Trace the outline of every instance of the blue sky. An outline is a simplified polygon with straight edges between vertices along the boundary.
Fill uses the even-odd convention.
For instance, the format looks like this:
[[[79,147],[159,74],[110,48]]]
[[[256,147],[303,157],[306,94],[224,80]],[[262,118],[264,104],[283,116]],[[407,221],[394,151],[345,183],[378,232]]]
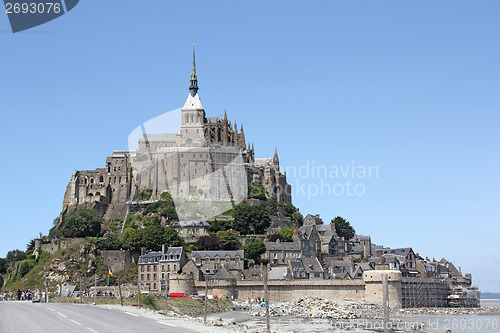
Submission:
[[[139,2],[85,0],[63,17],[25,32],[12,34],[6,15],[0,15],[0,30],[2,74],[0,97],[3,128],[0,135],[3,144],[2,173],[0,257],[15,248],[24,249],[26,242],[41,232],[46,234],[61,209],[64,191],[73,171],[104,167],[105,158],[114,150],[127,148],[127,137],[134,128],[153,117],[182,106],[187,96],[191,63],[191,41],[197,40],[197,65],[201,99],[208,116],[223,115],[225,108],[230,119],[244,124],[246,139],[255,145],[257,157],[271,156],[277,146],[282,169],[318,166],[343,168],[375,166],[378,172],[370,177],[292,177],[289,170],[289,181],[295,189],[293,201],[304,215],[319,213],[326,222],[339,214],[349,220],[359,234],[370,234],[375,243],[393,247],[411,247],[423,256],[448,259],[472,274],[476,284],[486,291],[500,291],[499,227],[500,213],[500,135],[498,130],[500,118],[500,3],[496,1],[318,1],[313,3],[301,1],[200,1],[178,2],[152,0]],[[346,191],[348,181],[363,191],[363,195],[338,195],[317,191],[322,183]]]

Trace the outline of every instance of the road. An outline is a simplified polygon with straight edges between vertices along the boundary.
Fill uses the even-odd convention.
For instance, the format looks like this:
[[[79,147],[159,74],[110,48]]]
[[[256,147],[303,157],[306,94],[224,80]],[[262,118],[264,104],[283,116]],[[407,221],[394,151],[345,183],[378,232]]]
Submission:
[[[8,302],[0,302],[0,332],[4,333],[33,332],[65,333],[72,332],[99,333],[118,333],[159,332],[180,333],[197,332],[183,327],[176,327],[172,324],[143,317],[129,312],[86,305],[63,303],[38,303],[12,301]]]

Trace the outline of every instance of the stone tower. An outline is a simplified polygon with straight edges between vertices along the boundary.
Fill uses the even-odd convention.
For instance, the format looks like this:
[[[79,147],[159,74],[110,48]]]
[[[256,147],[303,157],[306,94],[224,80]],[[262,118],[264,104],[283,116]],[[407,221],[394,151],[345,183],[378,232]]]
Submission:
[[[194,41],[193,44],[193,61],[189,88],[190,92],[184,105],[181,111],[182,123],[177,141],[178,146],[191,147],[200,147],[206,145],[205,132],[205,124],[206,120],[205,113],[198,94],[198,85],[195,61],[195,52]]]

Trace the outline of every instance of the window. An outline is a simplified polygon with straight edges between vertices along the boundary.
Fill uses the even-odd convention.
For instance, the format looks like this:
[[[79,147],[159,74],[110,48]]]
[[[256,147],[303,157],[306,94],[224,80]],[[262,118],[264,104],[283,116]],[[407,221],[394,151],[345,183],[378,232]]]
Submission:
[[[156,280],[156,274],[157,273],[153,274],[153,279]]]
[[[175,272],[176,268],[176,264],[173,265],[173,269]]]
[[[144,272],[144,266],[141,266],[141,272]]]
[[[168,271],[170,271],[170,265],[167,266]]]
[[[163,272],[161,275],[161,279],[164,279],[165,278],[165,274]]]
[[[147,280],[150,280],[150,274],[147,274]]]
[[[141,281],[145,280],[144,279],[144,274],[141,274]]]
[[[154,266],[153,267],[153,271],[156,271],[156,267],[157,269],[156,265]]]
[[[153,289],[156,289],[156,283],[153,284]]]
[[[147,269],[148,273],[150,270],[150,266],[148,264]]]
[[[162,271],[165,271],[165,265],[162,264],[161,269],[162,267]]]

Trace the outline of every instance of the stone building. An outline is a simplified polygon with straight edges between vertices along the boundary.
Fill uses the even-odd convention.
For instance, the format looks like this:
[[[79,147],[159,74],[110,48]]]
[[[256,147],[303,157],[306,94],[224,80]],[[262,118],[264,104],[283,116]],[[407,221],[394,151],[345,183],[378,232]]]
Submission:
[[[204,221],[181,221],[174,223],[174,227],[177,232],[181,238],[183,238],[185,242],[196,242],[201,236],[205,236],[209,234],[207,229],[210,225]]]
[[[161,288],[162,282],[166,280],[170,274],[174,274],[180,271],[186,261],[185,254],[183,247],[170,247],[167,249],[164,245],[161,250],[163,251],[143,253],[140,257],[138,263],[138,276],[141,290],[145,291],[146,290],[153,292],[159,292]]]
[[[301,249],[300,245],[295,242],[282,242],[278,240],[274,242],[265,242],[266,252],[262,256],[263,258],[268,259],[268,263],[275,265],[288,263],[290,261],[295,261],[301,257]]]
[[[88,204],[106,219],[124,218],[127,211],[126,202],[133,199],[135,194],[146,188],[153,189],[152,200],[158,199],[162,191],[169,191],[174,199],[181,220],[194,220],[212,217],[232,207],[230,202],[238,202],[246,198],[248,181],[264,185],[270,196],[276,196],[278,202],[291,202],[291,188],[286,179],[286,175],[280,172],[277,150],[272,158],[256,159],[253,145],[247,145],[243,125],[232,125],[225,111],[223,117],[207,117],[198,94],[198,82],[193,47],[193,61],[188,96],[181,110],[181,125],[177,133],[144,133],[138,142],[137,151],[115,151],[111,156],[106,158],[105,167],[93,170],[74,171],[65,193],[63,203],[63,214],[71,205]],[[185,201],[198,201],[199,209],[178,209]],[[220,203],[226,203],[226,207]]]
[[[319,234],[316,229],[315,225],[309,225],[296,228],[294,229],[293,241],[301,247],[301,257],[321,257],[321,242]]]
[[[216,274],[220,267],[224,266],[227,271],[234,277],[241,280],[243,276],[244,260],[244,250],[233,250],[231,251],[221,250],[219,251],[193,251],[192,253],[190,262],[183,267],[183,273],[189,274],[198,280],[204,280],[207,275],[212,275]]]

